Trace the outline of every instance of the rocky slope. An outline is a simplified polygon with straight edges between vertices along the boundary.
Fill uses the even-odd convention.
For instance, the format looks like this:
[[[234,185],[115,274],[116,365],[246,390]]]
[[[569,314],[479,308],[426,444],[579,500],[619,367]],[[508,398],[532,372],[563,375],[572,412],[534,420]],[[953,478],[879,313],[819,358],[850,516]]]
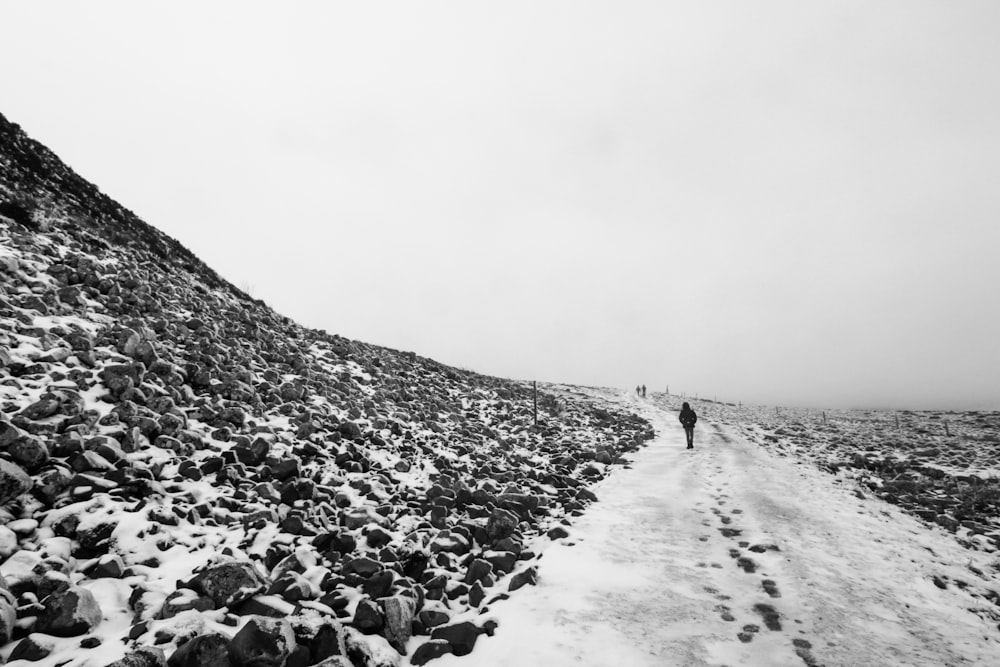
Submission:
[[[480,636],[493,631],[483,612],[534,579],[538,553],[594,496],[587,488],[653,434],[646,421],[581,402],[540,395],[536,424],[528,385],[450,368],[425,358],[303,328],[228,284],[181,245],[145,224],[0,115],[0,540],[0,656],[11,664],[120,666],[363,665],[422,664],[443,653],[467,654]]]

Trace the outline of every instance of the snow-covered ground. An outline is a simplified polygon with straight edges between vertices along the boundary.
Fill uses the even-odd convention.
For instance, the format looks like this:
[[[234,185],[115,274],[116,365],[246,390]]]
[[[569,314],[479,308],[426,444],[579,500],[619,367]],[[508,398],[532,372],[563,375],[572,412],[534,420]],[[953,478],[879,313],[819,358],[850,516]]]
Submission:
[[[685,666],[927,666],[1000,664],[999,608],[983,596],[1000,589],[1000,578],[993,555],[965,550],[945,531],[927,527],[895,507],[864,495],[844,482],[791,458],[777,457],[704,420],[698,423],[695,450],[685,450],[676,414],[630,394],[606,397],[634,408],[654,423],[659,437],[635,455],[632,468],[618,471],[595,487],[601,501],[591,506],[572,528],[570,537],[547,547],[541,560],[538,586],[519,590],[510,600],[497,603],[491,611],[500,624],[493,638],[482,637],[469,657],[446,656],[430,664],[440,667],[548,665]]]

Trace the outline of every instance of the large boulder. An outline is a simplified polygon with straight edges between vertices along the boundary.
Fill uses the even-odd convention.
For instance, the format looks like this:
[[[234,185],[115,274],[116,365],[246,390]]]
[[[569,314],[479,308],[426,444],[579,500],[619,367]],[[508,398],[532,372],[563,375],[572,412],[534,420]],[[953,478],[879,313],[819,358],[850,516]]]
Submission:
[[[465,621],[451,625],[443,626],[434,629],[431,634],[431,638],[443,640],[449,644],[454,655],[461,656],[471,653],[482,630],[472,622]]]
[[[213,600],[217,608],[224,607],[231,607],[252,597],[265,589],[267,582],[252,563],[233,561],[212,566],[199,573],[188,582],[187,586],[199,593]]]
[[[235,667],[283,667],[296,646],[296,638],[288,620],[253,616],[233,638],[229,644],[229,658]]]
[[[35,623],[34,631],[61,637],[71,637],[88,633],[102,621],[102,612],[95,598],[89,590],[79,587],[70,587],[64,591],[52,593],[42,601],[43,608]]]
[[[209,633],[194,637],[180,646],[171,656],[167,662],[168,667],[231,667],[228,649],[230,640],[224,635],[217,633]]]
[[[28,492],[32,486],[32,481],[28,474],[19,466],[3,459],[0,459],[0,506],[11,500],[15,499]]]
[[[486,527],[487,534],[491,540],[497,541],[512,536],[518,527],[519,519],[513,512],[500,508],[495,508],[491,513],[488,519]]]
[[[16,610],[13,598],[9,593],[6,595],[0,595],[0,645],[4,645],[13,639],[14,627],[16,620]]]
[[[167,667],[167,662],[163,650],[157,647],[147,646],[142,646],[136,648],[121,659],[107,665],[107,667]]]
[[[383,612],[385,620],[383,634],[391,646],[402,655],[406,654],[406,645],[412,634],[412,624],[416,611],[416,602],[413,598],[402,596],[394,596],[380,599],[379,604]]]

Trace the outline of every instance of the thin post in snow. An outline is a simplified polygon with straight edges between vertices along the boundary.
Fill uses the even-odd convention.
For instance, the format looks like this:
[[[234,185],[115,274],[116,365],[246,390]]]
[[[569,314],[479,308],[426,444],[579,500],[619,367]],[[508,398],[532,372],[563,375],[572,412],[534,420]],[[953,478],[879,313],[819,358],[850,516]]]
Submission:
[[[950,437],[949,427],[947,421],[946,421],[942,424],[944,424],[944,428],[945,434],[946,436]]]
[[[537,426],[537,381],[532,381],[532,396],[533,418],[533,423]]]
[[[896,429],[899,429],[900,427],[899,418],[898,414],[895,414],[895,421]]]

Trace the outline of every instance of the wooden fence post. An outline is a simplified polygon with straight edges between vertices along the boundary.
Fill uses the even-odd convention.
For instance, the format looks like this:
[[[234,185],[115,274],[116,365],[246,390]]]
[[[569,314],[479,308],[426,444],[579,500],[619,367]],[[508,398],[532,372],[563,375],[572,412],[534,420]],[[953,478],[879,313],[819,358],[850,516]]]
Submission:
[[[945,435],[949,437],[950,437],[949,426],[948,428],[948,423],[946,420],[944,423],[944,427]]]
[[[537,381],[533,381],[533,417],[534,425],[538,426],[537,425]]]

